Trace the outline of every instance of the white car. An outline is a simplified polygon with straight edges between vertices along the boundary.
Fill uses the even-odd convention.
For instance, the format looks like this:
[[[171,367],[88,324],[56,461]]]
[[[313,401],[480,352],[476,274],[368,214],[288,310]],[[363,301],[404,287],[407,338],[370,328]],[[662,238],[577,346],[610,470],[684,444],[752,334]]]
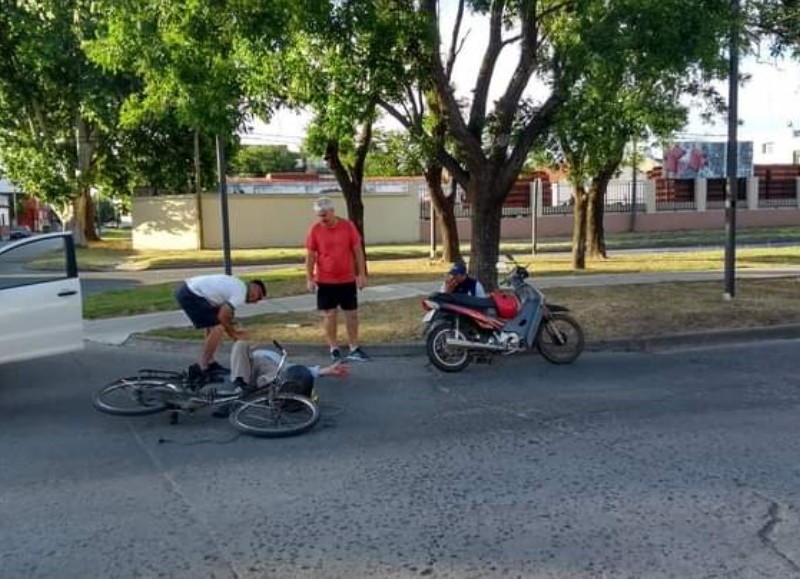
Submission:
[[[81,349],[83,345],[83,323],[81,290],[73,239],[71,233],[51,233],[27,238],[0,246],[0,363],[37,358]]]

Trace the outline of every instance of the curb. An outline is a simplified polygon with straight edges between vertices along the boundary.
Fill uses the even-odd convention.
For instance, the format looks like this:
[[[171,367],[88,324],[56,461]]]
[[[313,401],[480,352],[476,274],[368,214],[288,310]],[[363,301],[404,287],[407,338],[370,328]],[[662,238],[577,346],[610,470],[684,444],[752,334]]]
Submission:
[[[774,340],[787,340],[800,338],[800,323],[757,328],[740,328],[691,332],[631,339],[606,340],[586,343],[585,350],[591,352],[640,352],[645,353],[679,349],[711,347]],[[195,352],[200,344],[200,340],[185,340],[152,337],[141,334],[132,334],[120,347],[127,347],[172,352]],[[424,341],[369,345],[366,349],[372,358],[425,356]],[[291,356],[327,356],[326,347],[321,344],[284,344]],[[220,348],[220,352],[227,356],[230,352],[230,344],[227,340]]]
[[[143,334],[132,334],[120,347],[128,347],[161,351],[162,352],[196,353],[201,344],[201,340],[183,340],[179,339],[151,337]],[[365,348],[370,356],[378,358],[424,356],[424,342],[419,342],[407,342],[377,345],[371,345]],[[324,344],[294,343],[283,343],[291,358],[309,356],[329,358],[327,348]],[[226,340],[218,351],[224,356],[230,356],[230,341]]]

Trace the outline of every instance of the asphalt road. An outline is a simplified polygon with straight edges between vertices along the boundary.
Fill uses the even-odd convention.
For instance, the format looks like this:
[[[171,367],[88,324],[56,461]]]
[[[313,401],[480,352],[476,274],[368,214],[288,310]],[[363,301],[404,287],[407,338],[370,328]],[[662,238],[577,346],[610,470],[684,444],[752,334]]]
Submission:
[[[173,427],[164,416],[124,419],[94,412],[88,396],[93,389],[140,366],[175,368],[192,362],[191,352],[91,346],[81,354],[0,367],[0,529],[0,574],[4,579],[49,577],[368,577],[705,578],[800,577],[800,391],[795,358],[800,342],[789,341],[728,348],[643,354],[586,354],[572,366],[554,367],[537,356],[510,358],[454,376],[437,373],[420,358],[384,358],[356,367],[347,381],[321,380],[324,421],[308,435],[283,440],[264,440],[236,434],[226,422],[202,413]]]

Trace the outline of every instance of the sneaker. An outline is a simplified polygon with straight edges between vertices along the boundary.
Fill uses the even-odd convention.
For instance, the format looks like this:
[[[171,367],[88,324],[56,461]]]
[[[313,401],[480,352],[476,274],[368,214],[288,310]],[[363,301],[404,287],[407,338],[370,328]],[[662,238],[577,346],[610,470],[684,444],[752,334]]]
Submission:
[[[206,382],[206,374],[201,368],[199,364],[196,363],[189,366],[185,374],[187,386],[192,389],[197,389],[202,387]]]
[[[216,361],[212,361],[205,370],[208,374],[225,374],[230,373],[230,369],[225,367],[221,365]]]
[[[335,364],[335,362],[339,362],[343,360],[341,352],[338,348],[334,348],[330,350],[330,355],[331,359]]]
[[[352,361],[365,362],[370,360],[369,356],[366,355],[360,347],[356,347],[355,349],[351,350],[349,354],[346,359]]]

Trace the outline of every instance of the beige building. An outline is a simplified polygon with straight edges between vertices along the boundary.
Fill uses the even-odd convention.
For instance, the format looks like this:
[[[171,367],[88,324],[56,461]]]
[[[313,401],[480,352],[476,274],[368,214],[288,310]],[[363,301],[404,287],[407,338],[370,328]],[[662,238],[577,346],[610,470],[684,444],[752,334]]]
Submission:
[[[220,197],[215,193],[204,193],[200,208],[195,195],[140,197],[133,198],[133,248],[138,249],[164,249],[175,250],[198,249],[217,249],[222,247],[222,235]],[[231,247],[236,249],[302,246],[309,226],[315,219],[313,207],[317,194],[271,193],[267,194],[228,194],[228,207]],[[365,232],[366,240],[372,244],[419,243],[419,199],[415,187],[402,192],[371,192],[363,195]],[[337,214],[346,218],[346,207],[341,193],[331,193]]]
[[[334,201],[338,215],[347,217],[343,194],[308,190],[304,192],[272,192],[229,194],[228,199],[231,249],[302,247],[308,227],[315,219],[312,203],[323,193]],[[135,197],[132,204],[133,226],[133,248],[138,249],[176,250],[222,248],[220,197],[217,193],[204,193],[200,208],[195,195],[175,196]],[[686,229],[720,229],[724,223],[723,203],[709,194],[709,180],[698,179],[691,183],[681,198],[657,195],[655,179],[640,182],[635,207],[626,196],[614,202],[610,192],[605,211],[604,224],[606,232],[643,231],[672,231]],[[365,234],[367,245],[428,243],[431,237],[431,224],[425,198],[425,184],[423,179],[396,179],[370,183],[363,195]],[[574,223],[571,206],[550,195],[546,203],[541,189],[530,183],[530,195],[538,200],[524,207],[510,207],[501,224],[501,240],[529,240],[538,238],[571,236]],[[738,203],[737,226],[742,227],[800,226],[800,176],[790,176],[777,196],[774,191],[768,195],[758,176],[746,180],[746,197]],[[472,237],[469,206],[458,205],[456,213],[460,242],[469,242]]]

